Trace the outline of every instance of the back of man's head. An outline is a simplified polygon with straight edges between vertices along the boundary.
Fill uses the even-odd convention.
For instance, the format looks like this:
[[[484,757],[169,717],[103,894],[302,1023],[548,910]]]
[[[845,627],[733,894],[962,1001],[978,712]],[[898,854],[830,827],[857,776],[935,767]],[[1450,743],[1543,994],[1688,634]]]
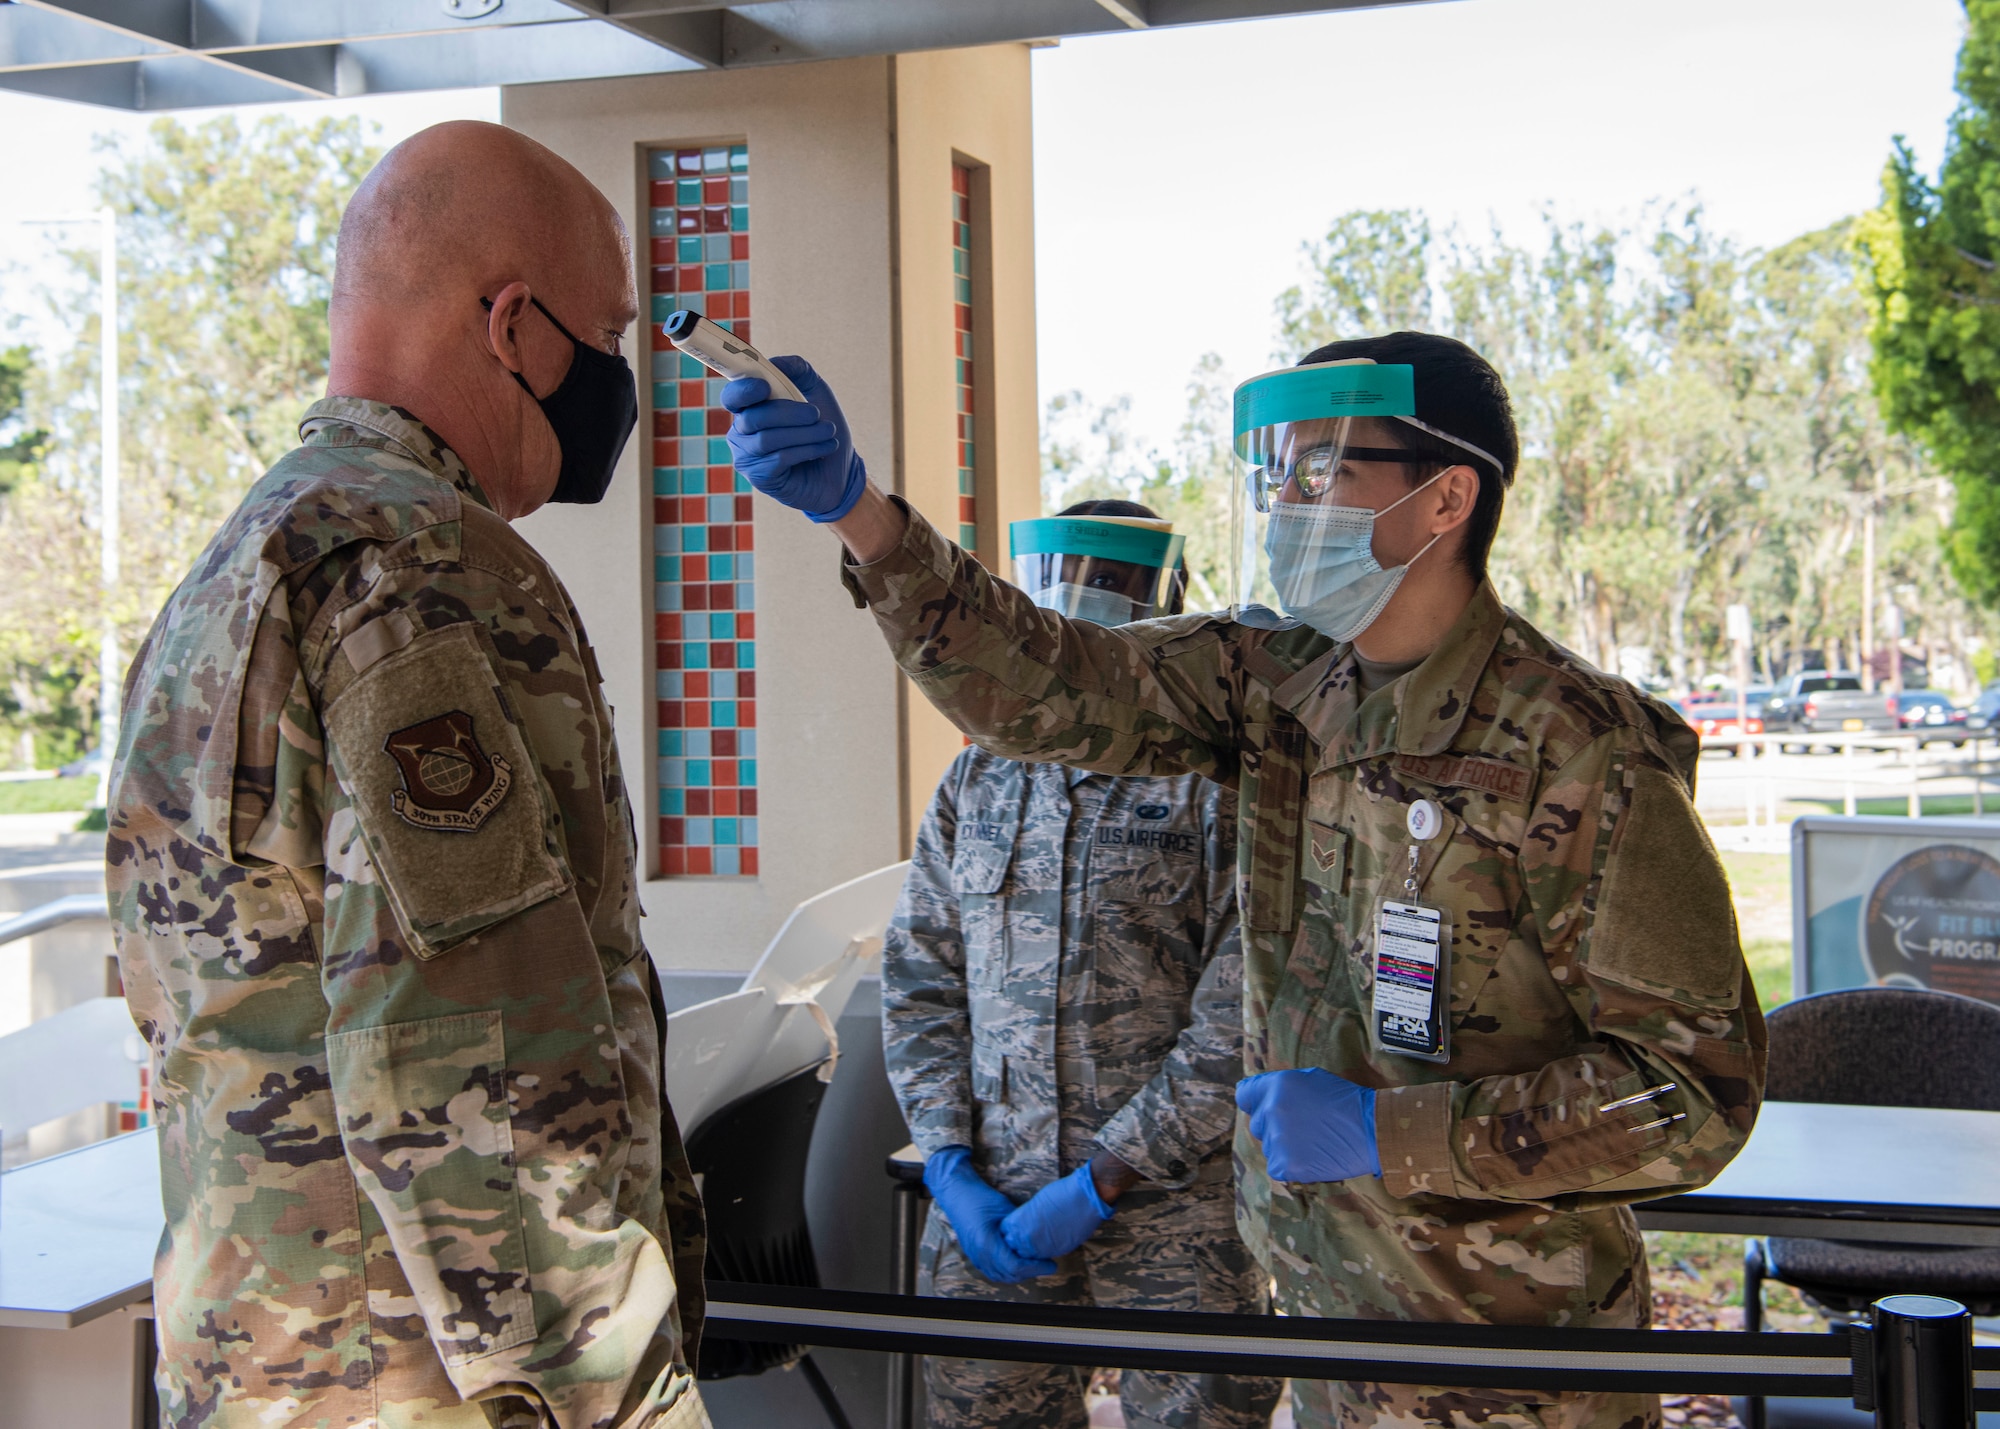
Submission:
[[[1428,425],[1480,448],[1501,462],[1499,470],[1449,442],[1441,441],[1406,423],[1391,423],[1402,445],[1438,458],[1437,466],[1408,468],[1412,484],[1420,484],[1445,466],[1464,462],[1479,472],[1480,495],[1467,524],[1461,559],[1474,576],[1483,577],[1505,499],[1519,461],[1519,442],[1507,389],[1496,370],[1477,351],[1460,341],[1442,335],[1405,331],[1378,336],[1337,341],[1312,350],[1299,365],[1364,357],[1381,364],[1409,365],[1413,370],[1416,418]]]
[[[392,148],[362,182],[347,207],[340,226],[333,291],[333,308],[362,303],[421,307],[435,302],[475,304],[481,285],[532,274],[543,287],[560,282],[560,270],[624,255],[619,220],[607,200],[567,161],[531,138],[498,124],[456,120],[427,128]]]

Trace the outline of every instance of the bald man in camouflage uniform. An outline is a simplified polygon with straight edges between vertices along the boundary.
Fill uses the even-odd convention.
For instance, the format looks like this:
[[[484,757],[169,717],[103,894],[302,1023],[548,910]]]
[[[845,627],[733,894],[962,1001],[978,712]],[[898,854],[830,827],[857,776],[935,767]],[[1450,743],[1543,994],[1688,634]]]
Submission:
[[[1748,1138],[1762,1093],[1766,1033],[1739,946],[1727,879],[1691,804],[1698,740],[1672,711],[1562,649],[1502,603],[1483,569],[1518,450],[1504,386],[1478,355],[1450,339],[1406,333],[1331,345],[1306,359],[1414,364],[1419,419],[1505,458],[1492,482],[1448,444],[1394,476],[1362,460],[1377,516],[1399,503],[1392,539],[1375,527],[1377,561],[1411,570],[1372,632],[1405,604],[1425,618],[1403,624],[1401,668],[1296,621],[1194,614],[1104,630],[1039,611],[904,504],[839,468],[843,430],[811,369],[802,369],[812,407],[767,399],[757,381],[726,390],[739,466],[766,493],[813,513],[847,480],[832,524],[849,552],[842,576],[920,692],[983,746],[998,753],[1113,774],[1200,772],[1239,793],[1247,1070],[1340,1080],[1370,1092],[1379,1173],[1276,1182],[1247,1119],[1238,1119],[1239,1223],[1291,1315],[1637,1328],[1651,1319],[1644,1250],[1629,1204],[1707,1184]],[[1640,1429],[1660,1423],[1658,1397],[1294,1381],[1300,1423]],[[1423,901],[1450,916],[1446,1062],[1379,1051],[1369,1031],[1377,898]],[[1357,440],[1422,452],[1410,430],[1384,421]],[[1417,836],[1410,815],[1420,800],[1436,815]],[[1433,561],[1406,554],[1449,537]]]
[[[1002,1286],[978,1273],[936,1204],[926,1225],[920,1260],[921,1294],[1015,1302],[1259,1314],[1268,1309],[1268,1284],[1235,1231],[1229,1147],[1241,1054],[1241,952],[1233,884],[1236,809],[1232,795],[1198,776],[1109,779],[1051,764],[1021,764],[972,748],[945,775],[920,827],[909,877],[883,948],[883,1020],[888,1073],[920,1151],[969,1145],[982,1178],[1020,1201],[1094,1159],[1123,1172],[1112,1218],[1047,1276]],[[1072,1367],[930,1357],[925,1361],[930,1424],[978,1429],[1063,1429],[1084,1424],[1084,1371]],[[1268,1423],[1280,1386],[1270,1378],[1125,1371],[1120,1388],[1126,1423],[1136,1429],[1251,1429]]]
[[[332,390],[407,392],[409,409],[365,396],[330,397],[307,411],[300,446],[258,481],[164,608],[131,668],[112,790],[106,873],[127,997],[152,1050],[167,1229],[155,1274],[163,1422],[176,1426],[435,1426],[439,1429],[707,1426],[692,1375],[701,1310],[701,1210],[661,1082],[662,1000],[640,935],[632,816],[593,654],[562,583],[507,522],[549,497],[559,446],[530,399],[557,386],[575,356],[531,308],[523,271],[573,327],[610,346],[632,315],[628,258],[610,205],[555,156],[494,125],[450,125],[415,137],[383,161],[343,226]],[[516,205],[530,212],[492,246],[409,247],[430,220],[501,218]]]

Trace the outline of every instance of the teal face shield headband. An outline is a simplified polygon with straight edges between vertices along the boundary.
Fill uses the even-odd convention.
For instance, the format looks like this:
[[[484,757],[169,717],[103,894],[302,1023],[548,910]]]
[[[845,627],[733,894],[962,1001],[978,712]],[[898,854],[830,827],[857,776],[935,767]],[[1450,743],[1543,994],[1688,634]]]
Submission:
[[[1013,522],[1009,529],[1016,584],[1037,604],[1072,618],[1112,626],[1176,611],[1184,537],[1172,533],[1170,522],[1154,519],[1085,515],[1051,517]]]
[[[1500,462],[1483,449],[1416,418],[1414,368],[1405,364],[1380,364],[1360,358],[1282,369],[1244,382],[1235,390],[1233,408],[1233,449],[1247,467],[1246,480],[1256,510],[1264,513],[1289,481],[1297,485],[1297,494],[1313,501],[1324,495],[1343,460],[1389,461],[1426,466],[1439,458],[1394,447],[1361,447],[1348,442],[1354,418],[1371,417],[1395,419],[1477,457],[1497,475],[1504,471]]]

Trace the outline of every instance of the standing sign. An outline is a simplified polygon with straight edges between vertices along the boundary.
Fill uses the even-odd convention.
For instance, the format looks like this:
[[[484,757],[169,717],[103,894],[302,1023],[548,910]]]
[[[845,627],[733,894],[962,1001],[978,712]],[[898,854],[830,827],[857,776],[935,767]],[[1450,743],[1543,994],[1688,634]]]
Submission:
[[[2000,820],[1827,817],[1804,817],[1793,822],[1794,995],[1868,985],[1931,988],[2000,1003]]]

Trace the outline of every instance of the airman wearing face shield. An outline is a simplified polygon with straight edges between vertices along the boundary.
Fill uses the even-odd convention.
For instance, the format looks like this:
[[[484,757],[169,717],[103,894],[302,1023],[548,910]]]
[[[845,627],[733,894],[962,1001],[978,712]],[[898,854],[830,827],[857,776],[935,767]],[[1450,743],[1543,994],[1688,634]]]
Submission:
[[[910,873],[882,955],[885,1062],[936,1198],[919,1259],[923,1294],[1029,1303],[1259,1313],[1269,1307],[1267,1281],[1234,1230],[1230,1164],[1234,1081],[1241,1067],[1241,949],[1234,888],[1236,808],[1227,790],[1195,774],[1110,778],[1052,763],[1019,763],[973,746],[947,770],[918,831]],[[1041,606],[1107,627],[1179,612],[1179,536],[1145,507],[1126,501],[1094,501],[1010,528],[1018,578]],[[929,1356],[924,1364],[931,1424],[952,1429],[1023,1429],[1083,1423],[1087,1373],[1068,1367]],[[1258,1429],[1268,1424],[1280,1384],[1267,1377],[1127,1371],[1120,1383],[1126,1423],[1172,1429]]]
[[[1765,1033],[1738,944],[1727,880],[1691,804],[1697,740],[1672,711],[1566,651],[1501,602],[1484,569],[1519,447],[1500,377],[1463,343],[1420,333],[1337,342],[1237,390],[1235,431],[1244,469],[1230,540],[1239,565],[1234,609],[1109,629],[1061,618],[984,573],[910,508],[869,488],[835,527],[850,555],[844,574],[920,691],[989,750],[1106,773],[1198,771],[1239,794],[1246,1072],[1237,1092],[1238,1226],[1293,1315],[1633,1328],[1651,1317],[1644,1251],[1629,1204],[1706,1185],[1746,1140],[1762,1093]],[[1298,1423],[1642,1429],[1661,1420],[1656,1396],[1295,1381]],[[744,403],[735,443],[800,480],[819,448],[782,403]]]
[[[1145,510],[1133,502],[1084,502],[1091,512],[1079,515],[1075,507],[1059,516],[1012,523],[1010,534],[1016,583],[1037,606],[1105,627],[1180,612],[1187,576],[1180,559],[1184,537],[1172,533],[1172,523],[1158,518],[1105,513],[1103,508]]]

